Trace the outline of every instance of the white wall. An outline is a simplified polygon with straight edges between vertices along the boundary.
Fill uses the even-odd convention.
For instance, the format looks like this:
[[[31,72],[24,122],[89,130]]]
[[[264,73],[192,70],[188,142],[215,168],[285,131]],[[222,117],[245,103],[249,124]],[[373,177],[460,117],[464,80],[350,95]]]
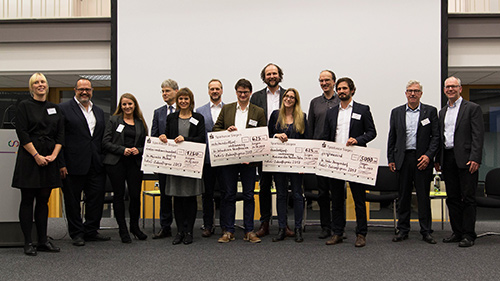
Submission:
[[[324,69],[332,69],[338,77],[350,76],[358,87],[354,100],[371,105],[379,136],[368,146],[382,149],[382,163],[386,162],[385,152],[390,110],[406,101],[404,94],[406,82],[411,79],[418,79],[424,84],[424,95],[422,101],[439,107],[441,94],[440,83],[440,1],[431,0],[415,1],[406,0],[354,1],[331,0],[291,1],[280,0],[228,1],[221,0],[155,1],[146,5],[139,1],[123,0],[118,3],[118,93],[130,92],[136,95],[150,126],[153,110],[163,104],[160,93],[160,84],[164,79],[171,78],[177,81],[181,87],[189,87],[195,94],[197,108],[208,101],[207,84],[212,77],[222,79],[225,91],[223,97],[225,102],[235,101],[234,84],[241,76],[249,79],[257,90],[266,86],[260,81],[259,72],[269,61],[277,64],[285,71],[283,86],[297,88],[301,94],[305,112],[312,98],[321,94],[318,81],[319,72]]]

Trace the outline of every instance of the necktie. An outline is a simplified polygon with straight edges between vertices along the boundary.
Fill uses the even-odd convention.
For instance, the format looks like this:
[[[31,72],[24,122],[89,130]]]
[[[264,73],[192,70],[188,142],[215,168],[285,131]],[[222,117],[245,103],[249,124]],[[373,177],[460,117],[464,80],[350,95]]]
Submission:
[[[171,104],[169,107],[168,115],[172,113],[173,111],[173,107]]]

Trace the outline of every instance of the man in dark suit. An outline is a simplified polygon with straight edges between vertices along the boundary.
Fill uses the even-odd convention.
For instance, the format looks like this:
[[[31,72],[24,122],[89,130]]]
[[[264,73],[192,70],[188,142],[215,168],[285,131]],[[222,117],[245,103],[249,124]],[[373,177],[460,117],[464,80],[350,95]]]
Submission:
[[[399,189],[398,210],[398,234],[393,238],[392,242],[400,242],[407,239],[410,228],[411,202],[413,187],[415,186],[418,202],[418,211],[420,227],[420,233],[426,243],[437,244],[432,235],[432,215],[429,194],[432,177],[434,157],[439,148],[439,128],[436,108],[419,102],[423,92],[422,85],[417,80],[411,80],[407,83],[406,92],[407,104],[394,108],[391,113],[388,140],[387,154],[390,170],[397,173]]]
[[[444,91],[449,100],[439,113],[440,134],[442,143],[441,151],[438,155],[435,166],[438,171],[442,170],[446,186],[447,197],[447,204],[449,211],[451,228],[453,232],[450,237],[443,239],[444,243],[459,242],[459,247],[469,247],[474,245],[475,237],[476,205],[475,196],[478,180],[478,171],[482,158],[484,135],[484,126],[481,108],[477,104],[464,100],[460,95],[462,88],[460,79],[452,76],[446,79],[444,85]]]
[[[308,115],[308,132],[307,137],[318,140],[322,138],[326,114],[329,109],[338,106],[340,100],[335,93],[335,85],[336,77],[334,72],[330,70],[324,70],[320,72],[319,79],[320,86],[323,91],[323,94],[311,100]],[[329,179],[327,177],[316,175],[318,186],[318,203],[320,210],[320,222],[322,230],[318,238],[323,239],[331,237],[331,227],[330,198],[330,192],[328,183]]]
[[[209,149],[208,145],[207,145],[203,170],[203,178],[205,190],[202,195],[203,211],[203,226],[202,237],[209,237],[213,234],[214,228],[213,226],[214,222],[214,190],[217,180],[220,188],[221,184],[221,172],[218,167],[212,167],[210,164]],[[210,100],[208,103],[196,109],[196,112],[203,115],[205,122],[205,129],[207,133],[212,131],[212,129],[220,113],[224,104],[222,101],[221,97],[223,93],[223,87],[221,81],[217,79],[211,79],[208,84],[208,89]],[[221,188],[221,198],[224,198],[225,192],[224,188]],[[219,220],[223,221],[224,212],[220,212],[221,219]],[[225,209],[221,205],[220,210]],[[220,200],[222,205],[224,200]]]
[[[58,158],[61,177],[63,181],[63,190],[69,233],[75,246],[84,246],[86,241],[105,241],[111,238],[98,233],[103,210],[105,179],[102,150],[102,139],[105,126],[104,111],[91,102],[93,90],[90,80],[81,77],[76,83],[74,90],[75,94],[74,98],[59,105],[64,116],[65,130],[65,142],[62,152]],[[80,203],[82,191],[84,192],[85,204],[85,222],[82,221]]]
[[[376,130],[372,115],[369,106],[357,103],[352,100],[355,90],[354,82],[348,77],[337,79],[336,86],[337,93],[341,101],[339,105],[328,110],[325,120],[325,127],[322,139],[344,144],[347,146],[355,145],[367,147],[365,145],[376,137]],[[332,197],[332,226],[333,236],[326,242],[327,246],[342,243],[344,230],[346,222],[345,209],[345,181],[332,178],[329,180],[330,190]],[[357,224],[356,231],[357,237],[355,243],[355,247],[362,247],[366,245],[367,224],[366,205],[366,190],[363,184],[354,182],[350,182],[349,184],[355,205],[356,219]]]
[[[251,103],[264,109],[266,119],[268,122],[272,112],[280,108],[285,89],[278,85],[283,80],[283,72],[280,67],[273,63],[269,63],[261,70],[261,79],[267,86],[267,87],[253,94],[250,100]],[[272,173],[262,172],[262,167],[259,165],[259,173],[261,177],[260,181],[259,202],[261,217],[260,219],[261,223],[259,230],[255,233],[260,237],[262,237],[269,234],[269,222],[271,218],[272,196],[271,197]],[[286,232],[287,236],[294,237],[294,232],[287,227]]]
[[[234,240],[235,206],[235,201],[237,190],[238,174],[240,177],[243,189],[244,213],[244,223],[245,233],[244,240],[254,243],[262,242],[254,232],[254,211],[255,205],[254,198],[254,194],[256,175],[255,167],[257,163],[241,163],[243,164],[228,165],[223,167],[222,177],[226,191],[224,202],[225,209],[220,211],[225,213],[224,219],[221,224],[225,231],[218,241],[220,243],[226,243]],[[213,128],[213,131],[221,131],[223,130],[234,131],[266,126],[266,117],[263,109],[249,102],[252,89],[250,81],[242,78],[236,83],[235,88],[238,101],[234,103],[224,105]]]
[[[177,82],[171,79],[168,79],[162,82],[161,87],[162,98],[166,104],[154,110],[154,114],[151,131],[151,137],[157,137],[166,133],[166,120],[168,115],[176,111],[176,102],[175,104],[176,95],[179,89]],[[154,234],[152,238],[155,239],[159,239],[171,236],[171,225],[173,220],[172,205],[172,196],[165,195],[166,175],[159,173],[158,176],[159,180],[160,200],[160,222],[161,228],[158,233]]]

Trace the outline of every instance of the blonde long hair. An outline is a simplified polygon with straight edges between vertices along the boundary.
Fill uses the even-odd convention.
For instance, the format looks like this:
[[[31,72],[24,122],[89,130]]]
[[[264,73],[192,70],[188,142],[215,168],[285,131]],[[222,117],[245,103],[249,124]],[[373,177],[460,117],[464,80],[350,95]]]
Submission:
[[[293,92],[295,95],[295,102],[293,112],[292,114],[294,122],[293,123],[293,127],[296,132],[303,134],[305,131],[304,113],[303,112],[300,105],[300,96],[298,90],[292,88],[288,88],[283,95],[283,100],[285,97],[288,92]],[[285,108],[283,101],[279,110],[278,121],[275,128],[278,128],[278,124],[284,131],[287,127],[286,123]]]

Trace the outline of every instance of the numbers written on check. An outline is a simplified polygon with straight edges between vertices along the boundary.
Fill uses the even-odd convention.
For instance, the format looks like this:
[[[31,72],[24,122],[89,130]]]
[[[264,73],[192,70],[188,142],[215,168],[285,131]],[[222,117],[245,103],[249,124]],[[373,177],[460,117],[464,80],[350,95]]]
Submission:
[[[267,140],[267,136],[263,135],[265,136],[253,136],[251,137],[252,141],[263,141]]]
[[[375,163],[379,162],[378,161],[377,157],[370,157],[361,155],[359,159],[360,162]]]

